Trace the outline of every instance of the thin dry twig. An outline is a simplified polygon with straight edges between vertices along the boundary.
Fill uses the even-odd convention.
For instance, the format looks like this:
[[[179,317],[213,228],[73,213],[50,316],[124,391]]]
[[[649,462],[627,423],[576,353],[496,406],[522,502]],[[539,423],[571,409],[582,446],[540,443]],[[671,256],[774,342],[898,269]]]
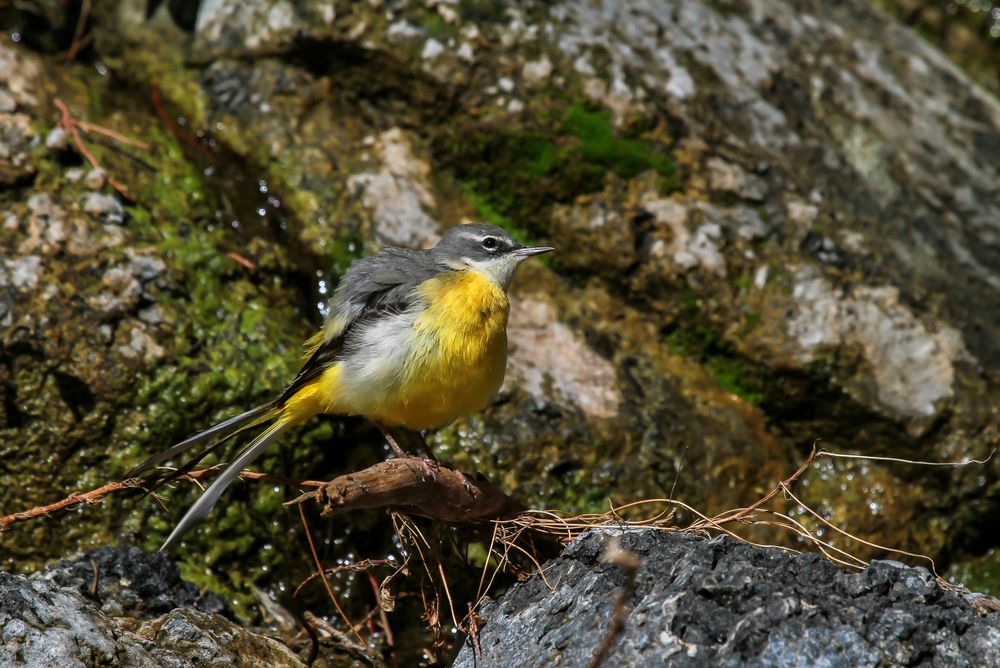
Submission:
[[[371,660],[368,654],[365,643],[358,644],[347,634],[341,631],[324,619],[306,610],[302,617],[304,627],[313,640],[313,647],[317,649],[319,639],[317,631],[321,632],[332,640],[336,646],[350,653],[363,657],[367,663],[371,664]],[[314,654],[311,650],[310,655],[315,660]],[[307,665],[311,665],[310,661]]]
[[[66,132],[70,134],[80,154],[90,163],[93,168],[104,171],[99,162],[87,147],[80,133],[82,123],[73,117],[67,105],[59,98],[55,98],[54,103],[61,113],[61,124]],[[124,185],[109,174],[106,181],[128,201],[134,203],[136,199],[130,193]],[[96,131],[97,125],[87,123],[87,128]],[[112,131],[102,128],[103,133],[109,136]]]
[[[245,268],[251,271],[256,271],[257,267],[255,263],[242,255],[232,251],[225,254],[232,259]]]
[[[837,453],[821,449],[816,456],[822,457],[892,462],[925,466],[956,467],[962,467],[972,464],[976,464],[980,465],[988,463],[993,457],[996,452],[994,448],[985,459],[970,459],[957,462],[934,462],[882,456],[861,455],[846,453]]]
[[[80,11],[71,44],[65,56],[67,61],[71,62],[75,59],[79,52],[90,40],[84,41],[84,31],[90,14],[91,0],[82,0]]]
[[[471,603],[467,604],[469,621],[468,626],[469,628],[468,633],[472,641],[477,660],[481,661],[483,657],[482,649],[480,641],[480,619],[475,610],[475,606],[474,607]]]
[[[134,139],[103,126],[91,123],[81,119],[75,119],[74,122],[79,128],[85,132],[92,132],[103,135],[120,143],[135,147],[144,150],[148,150],[152,147],[149,143]]]
[[[105,495],[123,490],[127,487],[123,481],[118,483],[112,483],[84,493],[74,493],[63,499],[54,503],[36,507],[25,511],[13,513],[0,518],[0,531],[6,530],[10,526],[16,523],[30,520],[74,507],[97,502]]]
[[[0,517],[0,531],[6,530],[13,524],[31,520],[84,505],[97,503],[110,494],[144,488],[147,481],[143,478],[134,478],[104,485],[96,489],[81,493],[75,492],[59,501]],[[241,479],[269,481],[300,487],[320,487],[327,484],[319,481],[290,479],[286,477],[248,471],[240,472]],[[200,479],[214,477],[222,471],[218,466],[189,472],[178,478],[179,481],[190,481],[200,485]]]
[[[310,550],[318,571],[322,576],[322,580],[330,599],[337,611],[348,627],[352,631],[360,645],[364,647],[365,643],[353,624],[349,620],[339,603],[326,576],[326,569],[324,569],[315,546],[305,515],[303,506],[299,505],[299,512],[303,527],[306,535]]]
[[[612,507],[607,512],[572,516],[558,511],[527,510],[513,518],[496,521],[500,528],[490,546],[490,553],[502,564],[506,558],[507,542],[511,529],[529,529],[536,533],[547,534],[565,543],[574,539],[586,530],[599,527],[615,526],[625,529],[646,529],[673,532],[679,531],[708,535],[718,532],[745,543],[759,547],[771,547],[797,553],[789,547],[756,543],[740,535],[738,525],[768,526],[790,532],[814,547],[826,558],[851,569],[861,569],[868,565],[868,561],[820,537],[816,530],[789,515],[768,505],[777,498],[796,503],[815,521],[848,540],[850,544],[927,561],[940,586],[951,589],[957,588],[939,576],[930,557],[868,541],[836,525],[808,506],[791,491],[793,486],[809,469],[817,458],[828,457],[873,460],[937,466],[960,466],[989,463],[994,453],[981,460],[976,459],[960,462],[924,462],[891,458],[841,454],[817,449],[816,444],[798,469],[751,505],[722,512],[710,517],[687,504],[675,499],[646,499]],[[673,518],[671,507],[683,509],[695,516],[695,520],[684,526],[671,525]],[[625,514],[656,507],[659,511],[643,518],[626,518]]]
[[[930,557],[926,555],[909,552],[898,548],[893,548],[868,541],[845,530],[839,527],[823,517],[813,509],[803,502],[786,487],[784,490],[786,494],[808,513],[823,525],[840,534],[856,542],[871,548],[924,560],[929,563],[931,571],[940,583],[944,581],[937,572],[934,560]]]
[[[325,574],[330,575],[347,571],[362,572],[366,572],[372,568],[380,566],[395,566],[395,562],[385,559],[374,560],[370,559],[366,559],[361,561],[349,564],[333,567],[329,567],[325,570]],[[303,579],[293,592],[293,598],[297,596],[305,585],[321,575],[314,571],[304,579]]]
[[[379,620],[386,638],[386,643],[391,647],[395,646],[394,636],[390,625],[388,619],[387,613],[382,601],[382,591],[373,574],[368,572],[368,579],[376,598],[376,606],[379,616]]]
[[[461,628],[455,613],[454,605],[443,566],[439,560],[438,562],[438,570],[443,587],[445,591],[447,602],[448,602],[450,611],[455,628]]]

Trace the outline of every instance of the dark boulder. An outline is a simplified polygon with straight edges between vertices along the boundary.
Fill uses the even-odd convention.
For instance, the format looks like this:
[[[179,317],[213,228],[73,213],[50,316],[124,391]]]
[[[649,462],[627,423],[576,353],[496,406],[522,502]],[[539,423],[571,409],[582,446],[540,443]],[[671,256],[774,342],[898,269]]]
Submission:
[[[199,596],[194,584],[181,580],[175,566],[160,554],[146,554],[136,548],[101,548],[27,577],[0,571],[0,668],[65,668],[71,666],[99,666],[109,668],[144,666],[168,666],[172,668],[252,666],[304,666],[286,646],[274,639],[251,632],[215,612],[224,610],[224,603],[218,595]]]
[[[942,588],[928,570],[880,560],[859,573],[843,570],[814,554],[795,555],[775,549],[760,549],[723,537],[711,540],[650,530],[612,530],[586,533],[538,576],[513,588],[497,602],[486,605],[480,639],[481,658],[468,640],[457,657],[456,668],[515,666],[588,666],[609,634],[618,597],[629,579],[624,569],[603,559],[609,541],[618,536],[621,547],[639,559],[632,595],[626,601],[624,622],[602,666],[816,666],[854,668],[865,666],[1000,666],[1000,615],[979,616],[971,604],[973,597]]]

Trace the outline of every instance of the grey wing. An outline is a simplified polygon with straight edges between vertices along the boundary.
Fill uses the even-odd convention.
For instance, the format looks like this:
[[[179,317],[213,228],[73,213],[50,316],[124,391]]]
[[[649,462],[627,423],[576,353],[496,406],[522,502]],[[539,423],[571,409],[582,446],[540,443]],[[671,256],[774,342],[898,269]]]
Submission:
[[[432,277],[440,270],[426,251],[406,249],[389,248],[375,255],[355,261],[342,278],[331,300],[322,340],[312,352],[292,383],[285,389],[278,401],[279,408],[300,389],[319,376],[340,357],[345,339],[355,325],[365,319],[387,313],[402,312],[410,305],[414,289],[422,282]]]
[[[428,252],[420,250],[389,248],[382,252],[356,262],[352,265],[339,284],[330,303],[330,312],[327,323],[328,335],[338,329],[342,330],[361,317],[382,312],[399,311],[407,306],[410,294],[417,285],[432,277],[441,270]]]

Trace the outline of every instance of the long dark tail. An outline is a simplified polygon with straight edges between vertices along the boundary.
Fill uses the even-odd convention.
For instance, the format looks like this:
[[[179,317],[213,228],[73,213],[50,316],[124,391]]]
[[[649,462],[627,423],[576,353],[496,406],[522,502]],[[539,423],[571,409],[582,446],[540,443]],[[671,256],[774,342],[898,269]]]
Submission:
[[[273,417],[276,411],[277,401],[273,400],[226,420],[190,437],[155,455],[127,473],[123,479],[134,478],[149,470],[197,445],[216,438],[228,438],[235,435],[242,429],[252,427]],[[207,451],[196,459],[196,461],[205,455]]]
[[[216,480],[209,486],[187,512],[161,547],[160,552],[168,551],[195,524],[210,512],[227,486],[238,476],[244,467],[250,464],[261,455],[270,443],[297,420],[286,414],[278,417],[276,421],[254,439],[237,459],[230,463]]]

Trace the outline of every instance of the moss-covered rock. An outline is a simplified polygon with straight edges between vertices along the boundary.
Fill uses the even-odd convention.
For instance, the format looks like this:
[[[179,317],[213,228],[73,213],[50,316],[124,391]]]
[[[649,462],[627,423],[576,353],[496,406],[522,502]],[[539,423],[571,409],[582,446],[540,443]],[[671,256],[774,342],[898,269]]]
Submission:
[[[0,198],[9,212],[0,225],[4,461],[10,461],[3,506],[26,506],[106,481],[187,433],[271,397],[294,373],[301,342],[319,325],[320,303],[351,260],[386,243],[427,246],[443,228],[473,217],[502,225],[527,241],[551,242],[559,252],[523,272],[513,290],[508,381],[490,409],[431,436],[445,457],[483,472],[530,504],[590,511],[637,498],[674,496],[707,513],[749,504],[795,468],[817,438],[829,449],[909,459],[957,461],[984,456],[1000,443],[1000,339],[997,166],[1000,105],[921,38],[865,3],[683,2],[666,12],[661,3],[568,1],[560,3],[348,3],[335,11],[318,2],[206,3],[191,34],[172,24],[165,8],[147,20],[142,3],[97,4],[89,55],[101,66],[64,64],[6,43],[5,51],[45,69],[32,94],[5,111],[32,119],[10,142],[19,174]],[[983,466],[935,470],[888,462],[835,463],[802,478],[801,498],[859,536],[957,563],[995,547],[982,520],[1000,508],[1000,478],[995,460]],[[313,566],[291,546],[303,545],[294,517],[279,506],[291,489],[238,485],[182,548],[187,574],[249,605],[256,583],[286,591]],[[15,567],[125,533],[153,547],[177,516],[138,496],[87,509],[86,520],[52,518],[2,536]],[[330,418],[311,421],[260,462],[262,470],[297,477],[328,477],[382,456],[378,438],[359,421]],[[373,513],[325,525],[326,558],[347,560],[394,551],[385,519]],[[93,174],[65,137],[53,136],[57,95],[82,117],[150,143],[148,151],[85,136],[105,175]],[[180,485],[167,496],[170,509],[182,509],[198,490]],[[365,587],[342,573],[336,584],[349,593]],[[119,180],[134,203],[106,187],[107,177]]]

